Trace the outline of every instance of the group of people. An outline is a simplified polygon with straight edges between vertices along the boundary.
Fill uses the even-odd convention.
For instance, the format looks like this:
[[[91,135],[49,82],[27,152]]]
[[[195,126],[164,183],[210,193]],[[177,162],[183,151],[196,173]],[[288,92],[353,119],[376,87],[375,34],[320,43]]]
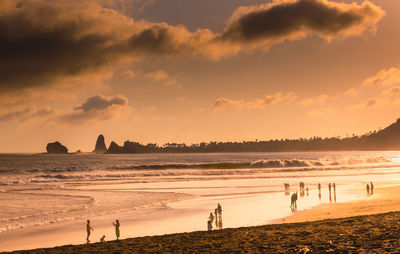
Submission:
[[[215,225],[216,229],[222,229],[223,226],[222,221],[222,208],[220,204],[218,202],[217,208],[215,208],[214,213],[214,215],[211,211],[210,213],[207,224],[207,228],[209,232],[210,231],[213,229],[213,223],[215,220]]]
[[[89,240],[92,231],[94,231],[94,229],[92,228],[90,220],[87,220],[86,227],[87,232],[87,236],[86,239],[87,243],[90,243],[90,238]],[[119,240],[120,236],[120,223],[118,219],[116,221],[112,223],[115,228],[116,239]],[[105,235],[104,235],[100,238],[100,242],[105,242]]]
[[[373,195],[374,193],[374,186],[372,182],[369,182],[371,183],[366,185],[367,196]]]
[[[297,210],[298,191],[297,193],[297,191],[291,194],[291,202],[290,206],[292,210],[293,211]],[[329,194],[329,199],[331,203],[332,201],[332,190],[333,188],[333,192],[334,202],[336,202],[336,184],[334,183],[330,183],[328,184]],[[300,182],[299,186],[300,188],[300,197],[309,196],[309,188],[305,186],[304,182]],[[290,195],[290,186],[288,183],[284,183],[285,195]],[[318,183],[319,199],[321,200],[322,195],[321,194],[321,183]],[[369,185],[367,183],[367,192],[372,194],[373,192],[373,185],[371,182],[371,192],[369,191],[370,189]]]

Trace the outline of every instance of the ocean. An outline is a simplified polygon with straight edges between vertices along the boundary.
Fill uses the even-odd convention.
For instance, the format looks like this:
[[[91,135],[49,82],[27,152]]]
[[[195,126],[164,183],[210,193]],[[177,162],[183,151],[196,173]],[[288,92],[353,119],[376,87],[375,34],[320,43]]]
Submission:
[[[123,236],[128,237],[200,230],[206,230],[206,224],[209,213],[213,212],[219,202],[223,208],[223,227],[233,227],[259,225],[276,222],[293,213],[290,207],[290,196],[284,194],[284,183],[290,184],[290,193],[299,192],[299,183],[304,182],[309,191],[299,198],[297,210],[309,209],[321,203],[341,202],[365,198],[365,195],[353,192],[355,186],[364,190],[367,183],[395,182],[400,180],[400,152],[295,152],[293,153],[226,153],[204,154],[126,154],[122,155],[84,154],[53,155],[43,154],[0,154],[0,236],[14,232],[45,229],[47,225],[55,226],[75,222],[83,223],[90,218],[93,222],[97,219],[126,218],[120,221],[124,230]],[[336,183],[335,196],[328,194],[328,183]],[[317,189],[318,182],[323,186],[321,198]],[[127,220],[131,222],[127,228]]]

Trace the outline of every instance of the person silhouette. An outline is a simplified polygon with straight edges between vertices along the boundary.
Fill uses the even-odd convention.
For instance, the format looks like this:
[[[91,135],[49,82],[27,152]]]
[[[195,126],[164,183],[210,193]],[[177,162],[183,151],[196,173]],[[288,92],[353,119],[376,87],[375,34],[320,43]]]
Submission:
[[[214,215],[215,213],[214,219],[215,217],[215,224],[217,228],[218,226],[218,208],[215,208]]]
[[[210,212],[209,218],[209,222],[210,220],[212,224],[214,220],[214,216],[212,212]]]
[[[372,182],[369,184],[371,185],[370,190],[370,194],[373,195],[374,193],[374,186]]]
[[[91,226],[90,220],[87,220],[86,228],[87,232],[87,236],[86,240],[88,244],[90,242],[89,238],[90,238],[91,231],[95,231],[94,230]]]
[[[368,183],[366,186],[367,196],[371,195],[370,194],[370,187]]]
[[[318,196],[319,198],[320,201],[322,197],[321,194],[321,185],[322,184],[318,183],[318,186],[319,194]]]
[[[107,236],[103,235],[100,240],[101,243],[104,243],[105,241],[105,237]]]
[[[119,240],[120,234],[120,223],[118,219],[117,219],[115,223],[113,221],[113,224],[115,228],[115,232],[117,240]]]
[[[222,215],[222,208],[220,204],[218,202],[217,208],[219,215]]]

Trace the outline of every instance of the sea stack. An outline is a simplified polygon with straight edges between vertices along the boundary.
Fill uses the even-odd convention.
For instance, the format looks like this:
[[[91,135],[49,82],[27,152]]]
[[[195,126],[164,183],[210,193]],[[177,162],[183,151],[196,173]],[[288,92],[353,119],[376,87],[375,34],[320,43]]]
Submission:
[[[107,152],[107,149],[105,144],[105,140],[103,135],[99,135],[96,143],[95,148],[93,152],[96,153],[103,153]]]
[[[124,153],[124,151],[123,147],[119,146],[118,144],[113,141],[112,141],[108,149],[108,153],[116,154],[123,153]]]
[[[58,141],[53,143],[48,143],[46,147],[47,153],[52,154],[68,154],[68,150],[67,147],[66,147],[59,142]]]

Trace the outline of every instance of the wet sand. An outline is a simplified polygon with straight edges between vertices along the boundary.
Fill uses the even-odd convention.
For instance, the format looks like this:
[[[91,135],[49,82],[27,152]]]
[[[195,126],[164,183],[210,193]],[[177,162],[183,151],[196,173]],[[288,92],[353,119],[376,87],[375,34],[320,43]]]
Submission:
[[[400,249],[400,242],[398,238],[400,234],[400,212],[390,212],[394,211],[400,211],[400,186],[393,186],[376,185],[375,194],[363,200],[343,203],[323,204],[315,208],[296,213],[292,216],[285,218],[285,222],[308,221],[311,222],[289,223],[277,224],[262,226],[217,230],[209,232],[201,231],[189,233],[172,234],[160,236],[140,237],[117,241],[79,245],[72,245],[47,249],[39,249],[31,251],[21,251],[13,253],[119,253],[196,252],[223,252],[227,253],[244,252],[297,252],[309,250],[315,252],[387,252],[398,253]],[[360,194],[366,191],[360,187]],[[340,219],[331,219],[329,218],[348,217]]]

